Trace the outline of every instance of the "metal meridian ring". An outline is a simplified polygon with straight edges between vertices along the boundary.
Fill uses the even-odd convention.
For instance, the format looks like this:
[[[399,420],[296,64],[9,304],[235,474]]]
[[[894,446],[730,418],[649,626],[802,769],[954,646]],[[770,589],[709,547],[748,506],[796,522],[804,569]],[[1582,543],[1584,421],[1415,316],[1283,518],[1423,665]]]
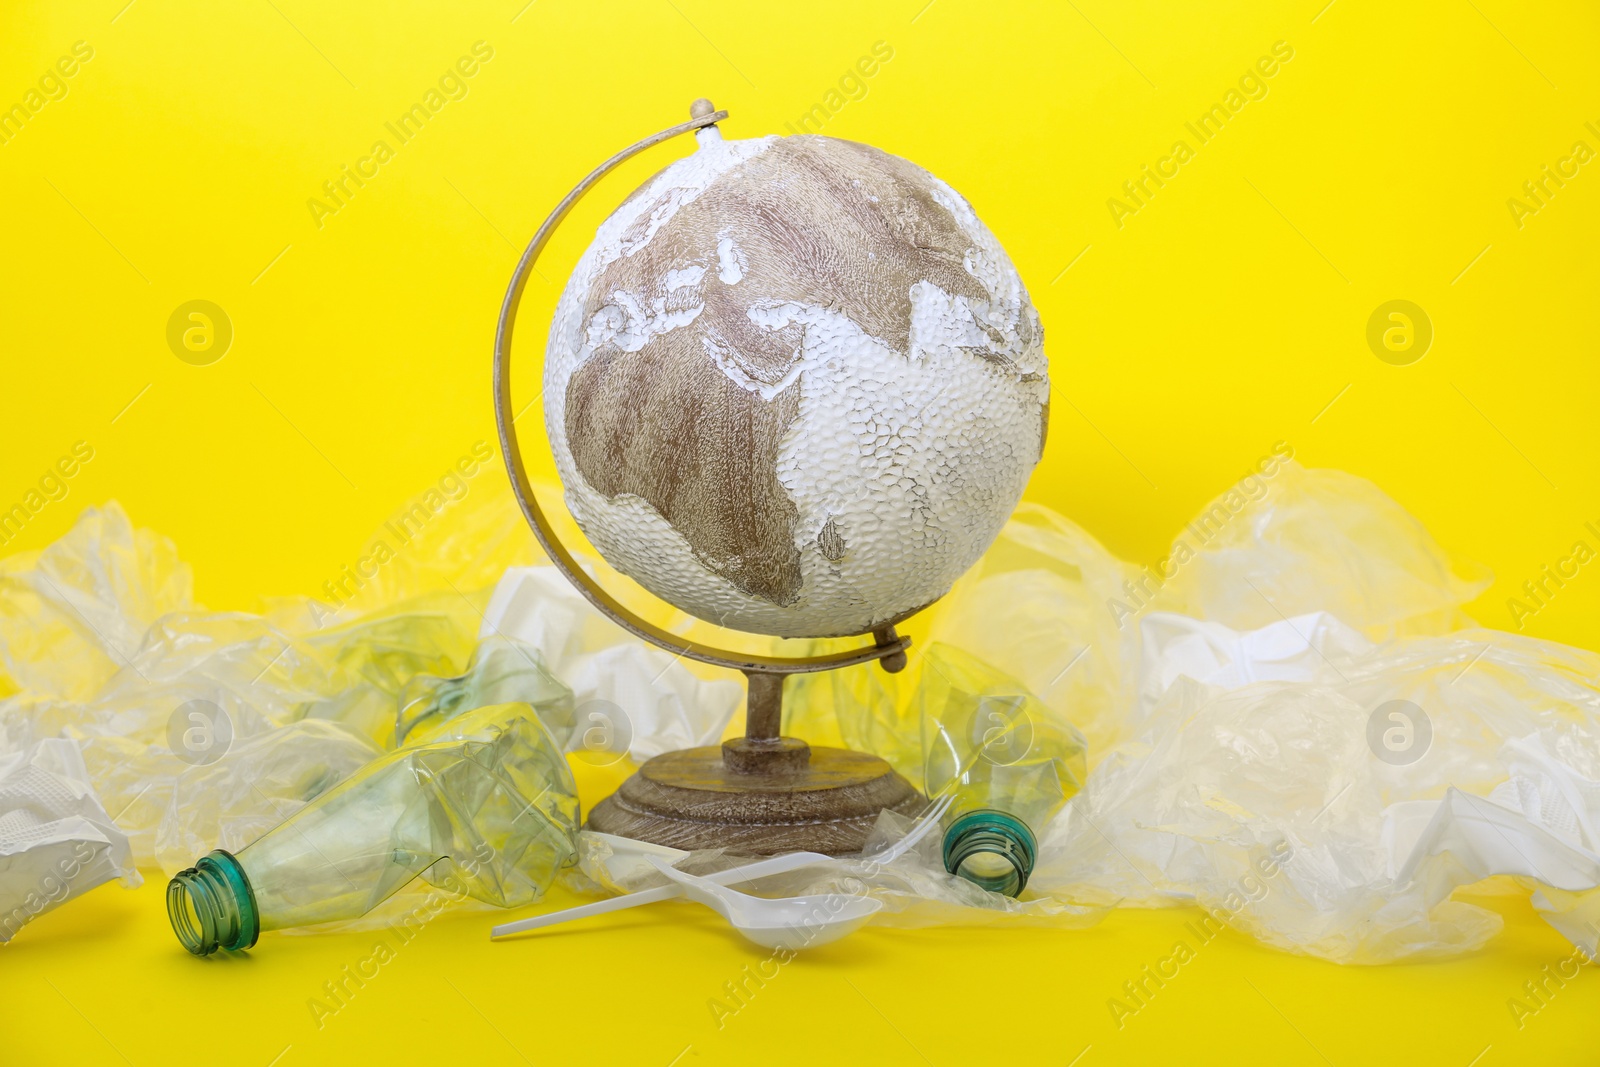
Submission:
[[[498,322],[493,367],[496,417],[500,444],[517,502],[549,559],[596,608],[632,634],[677,655],[748,673],[795,674],[840,668],[904,655],[911,642],[887,627],[876,645],[818,656],[785,658],[727,651],[690,641],[651,623],[630,611],[589,576],[559,539],[539,505],[521,457],[512,410],[510,370],[511,339],[521,298],[537,259],[554,232],[578,201],[606,174],[636,154],[679,135],[709,126],[729,117],[726,110],[700,114],[689,121],[658,132],[621,151],[593,170],[561,200],[537,231],[518,262],[504,300]]]

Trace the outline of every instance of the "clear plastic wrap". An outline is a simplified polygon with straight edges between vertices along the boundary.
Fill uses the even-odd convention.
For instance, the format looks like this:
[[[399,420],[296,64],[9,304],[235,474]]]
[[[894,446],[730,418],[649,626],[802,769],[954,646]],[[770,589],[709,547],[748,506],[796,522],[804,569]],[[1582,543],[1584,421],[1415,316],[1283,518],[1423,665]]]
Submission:
[[[728,678],[703,679],[676,657],[636,640],[590,605],[553,566],[509,569],[496,587],[483,619],[482,634],[513,638],[536,650],[572,689],[579,729],[567,740],[568,750],[620,757],[624,752],[640,762],[667,751],[716,743],[743,700],[743,685]]]
[[[1443,956],[1478,948],[1501,927],[1499,916],[1456,892],[1519,885],[1556,928],[1594,953],[1600,913],[1600,655],[1549,642],[1473,627],[1463,607],[1488,585],[1483,569],[1451,559],[1413,518],[1361,478],[1281,463],[1267,480],[1223,494],[1185,528],[1161,563],[1141,571],[1117,561],[1063,518],[1024,507],[983,562],[935,609],[934,633],[1047,694],[1069,692],[1046,702],[1089,733],[1092,774],[1045,831],[1023,911],[1047,900],[1081,909],[1198,904],[1212,917],[1278,948],[1354,964]],[[905,738],[916,720],[893,683],[839,673],[809,684],[827,695],[791,717],[824,734]],[[967,904],[983,910],[1002,906],[989,893]],[[904,753],[893,739],[874,750]]]
[[[116,503],[85,510],[70,532],[46,549],[0,560],[0,659],[12,694],[0,702],[0,752],[16,751],[43,738],[72,737],[106,806],[129,837],[137,861],[171,873],[210,847],[238,849],[404,739],[421,720],[441,720],[483,705],[514,700],[532,704],[561,744],[620,746],[607,760],[715,741],[741,702],[743,688],[728,678],[703,679],[663,652],[639,645],[593,610],[551,567],[528,568],[540,555],[509,493],[483,488],[444,509],[368,582],[341,604],[301,597],[270,600],[266,614],[208,611],[193,602],[191,574],[168,539],[134,527]],[[548,626],[530,646],[498,633],[485,613],[497,588],[514,593],[530,572],[543,581],[528,587]],[[578,685],[584,730],[573,695],[562,677]]]
[[[1101,755],[1086,791],[1066,807],[1048,835],[1034,886],[1085,903],[1197,903],[1218,919],[1279,948],[1357,964],[1451,954],[1480,946],[1500,928],[1499,915],[1453,895],[1497,874],[1517,877],[1558,928],[1576,941],[1594,905],[1593,883],[1557,875],[1600,860],[1593,837],[1569,834],[1565,865],[1549,860],[1543,873],[1506,855],[1532,854],[1547,825],[1581,826],[1549,812],[1584,807],[1551,782],[1596,778],[1600,762],[1600,655],[1502,632],[1470,628],[1461,607],[1488,584],[1480,571],[1451,561],[1412,518],[1370,484],[1347,475],[1283,465],[1268,492],[1246,504],[1180,568],[1149,606],[1181,606],[1207,615],[1200,619],[1153,610],[1140,619],[1139,693],[1120,740]],[[1535,743],[1550,756],[1545,784],[1530,786],[1514,755]],[[1533,816],[1506,806],[1533,796]],[[1483,847],[1489,832],[1504,843],[1499,850]]]
[[[1493,631],[1461,631],[1450,636],[1402,639],[1352,655],[1326,648],[1298,679],[1280,677],[1223,688],[1181,674],[1156,705],[1141,735],[1117,747],[1099,766],[1084,797],[1067,808],[1043,848],[1053,859],[1034,878],[1075,899],[1148,905],[1192,901],[1266,943],[1345,962],[1375,962],[1448,954],[1479,946],[1501,927],[1498,914],[1450,896],[1454,890],[1503,873],[1564,891],[1594,888],[1519,864],[1462,861],[1460,820],[1499,808],[1494,857],[1529,855],[1548,825],[1567,828],[1567,845],[1600,875],[1594,837],[1579,833],[1577,791],[1553,784],[1593,778],[1600,747],[1600,657]],[[1531,775],[1517,763],[1531,745],[1547,755],[1546,777]],[[1526,802],[1532,817],[1505,805],[1509,799]],[[1311,630],[1310,617],[1277,624]]]
[[[1152,579],[1124,599],[1138,609],[1143,591],[1156,587],[1150,608],[1217,622],[1238,630],[1254,630],[1286,617],[1324,611],[1378,641],[1399,634],[1442,633],[1471,623],[1461,608],[1486,590],[1492,578],[1484,566],[1450,557],[1417,520],[1371,482],[1341,471],[1304,469],[1291,460],[1270,463],[1264,475],[1251,474],[1206,505],[1178,535],[1169,554],[1143,574]]]
[[[19,554],[0,561],[0,660],[19,689],[28,693],[71,700],[86,700],[112,677],[140,647],[149,626],[163,615],[189,607],[192,599],[192,574],[170,541],[147,531],[135,531],[121,507],[111,504],[101,509],[88,508],[67,535],[40,552]]]

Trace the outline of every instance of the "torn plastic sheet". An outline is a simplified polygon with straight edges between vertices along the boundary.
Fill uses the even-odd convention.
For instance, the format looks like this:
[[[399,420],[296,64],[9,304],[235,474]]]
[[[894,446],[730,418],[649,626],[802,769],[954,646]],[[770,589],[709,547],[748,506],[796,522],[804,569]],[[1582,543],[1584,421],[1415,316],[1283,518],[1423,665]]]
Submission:
[[[414,728],[488,704],[515,700],[532,704],[555,737],[572,745],[621,744],[616,759],[716,740],[742,699],[742,686],[725,679],[702,679],[657,650],[638,646],[603,618],[583,635],[562,624],[559,641],[545,642],[586,697],[584,729],[578,729],[572,691],[549,671],[539,648],[498,634],[484,616],[496,584],[541,559],[509,493],[467,495],[436,518],[352,595],[331,601],[287,597],[269,602],[266,614],[208,611],[193,602],[191,574],[168,539],[134,528],[117,504],[86,510],[68,534],[45,549],[0,560],[0,694],[0,753],[19,752],[42,739],[66,738],[81,749],[83,765],[139,863],[173,873],[213,847],[239,850],[396,745]],[[413,908],[420,887],[367,916],[369,927]],[[549,607],[589,607],[546,566],[555,581]],[[593,728],[599,714],[609,729]]]
[[[1495,875],[1517,877],[1558,931],[1593,951],[1593,894],[1600,868],[1582,866],[1594,841],[1571,833],[1596,806],[1583,782],[1600,777],[1600,656],[1558,644],[1465,625],[1460,605],[1483,588],[1376,489],[1346,475],[1284,466],[1264,498],[1233,518],[1234,537],[1219,537],[1190,561],[1182,600],[1262,623],[1250,630],[1152,610],[1140,618],[1139,696],[1121,739],[1101,754],[1086,789],[1053,824],[1035,885],[1086,902],[1135,904],[1196,903],[1229,925],[1282,949],[1358,964],[1451,954],[1480,946],[1502,926],[1497,914],[1451,895]],[[1320,603],[1340,604],[1345,618],[1324,610],[1291,616],[1288,609]],[[1569,855],[1539,845],[1564,826]],[[1237,585],[1260,605],[1229,599],[1216,585]],[[1298,570],[1286,578],[1271,563],[1287,554]],[[1536,775],[1526,755],[1535,749],[1548,757]],[[1146,605],[1167,603],[1176,578]],[[1537,797],[1491,820],[1485,812]],[[1307,583],[1320,575],[1327,595]]]

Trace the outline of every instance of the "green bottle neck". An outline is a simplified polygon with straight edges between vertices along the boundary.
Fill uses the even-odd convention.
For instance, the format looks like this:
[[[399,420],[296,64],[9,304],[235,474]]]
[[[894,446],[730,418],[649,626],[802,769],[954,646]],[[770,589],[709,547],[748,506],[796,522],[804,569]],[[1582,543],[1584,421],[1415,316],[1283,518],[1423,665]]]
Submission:
[[[1032,873],[1037,853],[1036,838],[1026,822],[1008,813],[994,809],[978,809],[961,814],[947,828],[943,843],[943,861],[948,872],[970,881],[986,890],[1012,897],[1019,897]]]
[[[217,849],[198,860],[195,866],[180,872],[170,880],[167,890],[167,907],[170,921],[179,940],[189,952],[202,957],[220,949],[233,951],[250,948],[256,943],[260,930],[259,914],[250,882],[238,860],[228,851]]]

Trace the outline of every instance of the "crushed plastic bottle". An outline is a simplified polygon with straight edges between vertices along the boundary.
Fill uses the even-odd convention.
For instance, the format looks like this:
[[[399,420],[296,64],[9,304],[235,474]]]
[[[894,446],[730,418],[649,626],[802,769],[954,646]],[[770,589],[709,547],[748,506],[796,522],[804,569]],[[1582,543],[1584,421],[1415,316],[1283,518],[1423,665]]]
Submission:
[[[1049,709],[1056,720],[1071,723],[1085,736],[1091,766],[1123,733],[1137,675],[1140,636],[1137,624],[1124,624],[1108,607],[1138,575],[1135,568],[1117,558],[1063,515],[1026,501],[1018,507],[988,552],[931,611],[929,639],[965,651],[1025,688]]]
[[[578,814],[575,782],[560,749],[530,706],[514,704],[487,707],[412,730],[413,744],[380,757],[236,854],[216,849],[170,880],[167,895],[169,918],[182,945],[195,955],[250,948],[262,932],[362,916],[420,875],[436,885],[452,882],[476,899],[504,907],[526,904],[544,893],[560,868],[574,861]]]
[[[1015,897],[1023,891],[1037,858],[1037,836],[1086,778],[1086,742],[1076,727],[1037,698],[1016,679],[958,648],[936,641],[914,654],[905,701],[900,700],[901,676],[888,674],[873,664],[800,676],[789,683],[785,701],[785,731],[819,744],[842,745],[880,755],[932,798],[951,792],[956,797],[945,819],[945,869],[988,891]]]
[[[935,644],[926,651],[916,701],[922,728],[925,787],[930,797],[951,793],[955,798],[946,817],[942,852],[946,870],[990,891],[1016,898],[1026,886],[1038,857],[1037,835],[1080,788],[1085,777],[1085,745],[1082,735],[1069,723],[1055,721],[1044,704],[1014,681],[973,657],[950,646]]]

